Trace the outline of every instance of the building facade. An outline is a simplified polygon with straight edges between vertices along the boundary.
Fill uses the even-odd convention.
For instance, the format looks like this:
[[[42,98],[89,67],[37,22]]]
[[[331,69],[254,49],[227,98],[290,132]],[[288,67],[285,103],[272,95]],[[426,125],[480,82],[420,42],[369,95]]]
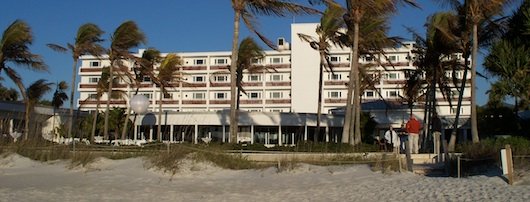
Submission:
[[[304,23],[291,25],[291,45],[283,38],[278,39],[279,51],[267,50],[263,59],[255,60],[253,64],[267,67],[261,73],[245,73],[242,85],[245,91],[241,96],[240,110],[251,112],[267,112],[316,113],[318,100],[319,54],[306,43],[298,38],[298,33],[315,36],[316,23]],[[168,93],[162,99],[163,111],[170,113],[189,112],[214,112],[228,110],[230,106],[230,76],[228,70],[231,52],[226,51],[217,52],[191,52],[175,53],[182,58],[183,63],[178,72],[185,82],[174,82]],[[403,97],[407,71],[417,69],[414,65],[413,42],[406,42],[400,47],[386,49],[386,56],[376,55],[361,55],[359,59],[360,64],[373,64],[366,72],[379,79],[374,87],[363,92],[362,103],[378,102],[383,99],[387,102],[396,103],[404,103]],[[330,72],[324,72],[322,104],[322,112],[327,113],[345,107],[347,98],[347,85],[350,68],[350,49],[335,47],[330,52],[329,60],[333,63],[334,75]],[[98,104],[105,106],[107,98],[105,94],[97,101],[96,89],[103,67],[111,65],[105,57],[83,56],[79,72],[80,78],[78,89],[80,93],[78,107],[83,110],[95,110]],[[127,93],[123,98],[110,100],[114,107],[127,107],[128,101],[137,90],[151,101],[150,112],[158,112],[160,90],[146,77],[140,85],[132,84],[123,78],[115,88]],[[398,127],[409,118],[407,110],[389,110],[381,107],[377,108],[362,109],[372,113],[382,128],[392,125]],[[451,105],[438,90],[436,94],[439,115],[446,120],[446,125],[450,125],[456,114],[457,88],[450,95]],[[470,113],[470,91],[468,86],[465,91],[461,116],[467,119]],[[423,118],[423,102],[416,103],[413,112],[419,119]],[[454,75],[462,80],[463,71],[445,72],[448,77]],[[132,61],[125,61],[128,71],[132,74],[134,65]],[[143,50],[139,50],[136,56],[141,57]],[[374,61],[380,61],[379,65]]]

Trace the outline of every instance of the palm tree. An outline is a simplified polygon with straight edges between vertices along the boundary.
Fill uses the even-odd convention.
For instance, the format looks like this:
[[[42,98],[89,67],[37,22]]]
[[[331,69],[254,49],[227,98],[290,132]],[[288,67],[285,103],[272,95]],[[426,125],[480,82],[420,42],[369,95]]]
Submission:
[[[513,43],[506,40],[501,40],[493,45],[489,51],[489,55],[485,58],[484,67],[491,75],[498,78],[498,79],[492,86],[491,90],[489,91],[490,97],[490,102],[495,102],[502,103],[505,97],[510,96],[514,98],[515,105],[514,110],[524,109],[525,105],[530,101],[530,49],[524,45],[518,45],[522,43]]]
[[[36,103],[38,103],[44,95],[45,94],[50,90],[53,83],[50,83],[43,79],[40,79],[31,84],[30,85],[26,90],[27,94],[27,99],[25,105],[26,108],[25,113],[25,128],[24,126],[25,134],[25,138],[27,141],[28,137],[29,131],[30,130],[29,125],[31,121],[30,116]]]
[[[60,108],[64,103],[64,101],[68,100],[68,96],[65,91],[67,88],[68,90],[68,84],[64,81],[62,81],[56,84],[56,89],[54,93],[52,98],[53,114],[53,121],[52,125],[53,129],[52,129],[55,134],[55,115],[56,109]]]
[[[69,111],[68,132],[68,136],[73,137],[72,131],[73,119],[74,97],[77,74],[77,69],[79,57],[86,54],[90,55],[99,56],[104,52],[104,48],[99,43],[103,41],[100,36],[104,33],[97,25],[90,23],[86,23],[79,27],[73,44],[68,43],[66,47],[61,46],[56,44],[47,44],[51,49],[61,52],[65,52],[69,51],[71,54],[73,59],[72,72],[72,77],[70,86],[72,86],[70,93],[70,107]]]
[[[134,79],[132,79],[134,82],[136,87],[134,95],[138,95],[140,84],[146,76],[150,78],[151,82],[155,80],[154,69],[155,64],[159,63],[161,59],[160,52],[159,50],[153,48],[149,48],[144,51],[141,58],[137,58],[134,69]],[[128,105],[127,108],[126,117],[122,133],[122,139],[126,139],[125,138],[128,132],[128,124],[131,112],[131,109]],[[133,124],[136,120],[136,113],[133,120]]]
[[[471,28],[471,43],[472,41],[471,50],[471,65],[470,69],[471,73],[471,130],[473,143],[478,143],[479,139],[477,127],[476,95],[476,66],[478,54],[479,42],[479,29],[483,28],[485,24],[489,22],[496,16],[502,14],[504,8],[506,4],[512,1],[508,0],[466,0],[463,2],[456,0],[445,0],[442,2],[447,3],[457,10],[462,10],[461,14],[463,15],[466,22]]]
[[[92,127],[90,139],[92,143],[94,140],[95,135],[97,126],[96,128],[100,104],[100,100],[104,93],[108,92],[109,87],[109,84],[111,80],[109,71],[110,67],[106,67],[102,68],[101,76],[97,84],[95,97],[90,97],[87,99],[96,99],[96,108],[94,112],[93,117]],[[125,93],[122,91],[113,89],[111,95],[108,97],[111,98],[116,99],[125,96]],[[112,80],[115,84],[117,81],[116,79],[112,79]]]
[[[39,71],[47,71],[47,67],[42,60],[40,56],[31,53],[28,46],[32,44],[33,38],[31,32],[31,28],[24,22],[16,19],[3,33],[0,42],[0,73],[3,71],[18,87],[25,103],[28,105],[29,103],[25,88],[22,82],[22,79],[15,69],[14,69],[8,65],[11,64],[25,66],[32,70]],[[27,139],[28,134],[27,127],[24,132]]]
[[[257,31],[255,24],[256,15],[278,16],[282,17],[291,14],[315,14],[319,12],[317,10],[284,0],[270,0],[266,1],[260,0],[232,0],[232,7],[234,11],[234,25],[232,43],[232,49],[230,71],[231,90],[230,117],[230,142],[237,142],[238,122],[238,112],[236,107],[237,95],[237,77],[236,73],[237,69],[238,53],[238,48],[240,20],[242,20],[250,31],[254,33],[271,48],[274,47],[273,43],[263,35]]]
[[[237,94],[236,109],[240,110],[239,109],[240,105],[240,98],[241,92],[246,93],[243,87],[243,75],[245,71],[250,74],[257,73],[261,73],[268,70],[267,66],[256,65],[252,64],[254,59],[262,59],[265,55],[261,47],[250,37],[246,37],[241,43],[238,52],[238,57],[236,73],[237,83]]]
[[[180,65],[182,65],[182,61],[180,57],[175,54],[168,54],[162,61],[158,69],[158,73],[154,82],[158,85],[160,89],[159,100],[158,125],[157,132],[159,141],[162,141],[161,125],[162,123],[162,102],[164,97],[167,93],[167,88],[172,86],[171,82],[178,81],[180,82],[181,78],[174,75],[178,70]]]
[[[347,32],[349,36],[349,42],[348,46],[351,48],[350,81],[348,84],[347,102],[343,130],[343,142],[350,137],[352,124],[354,121],[354,141],[350,141],[351,144],[357,144],[361,143],[360,116],[361,111],[360,100],[361,92],[359,74],[359,52],[360,26],[363,20],[369,19],[367,16],[373,17],[378,16],[386,16],[396,11],[398,3],[403,2],[417,7],[414,0],[346,0],[347,11],[344,16],[344,20],[347,26]],[[355,117],[353,113],[355,110]]]
[[[126,21],[119,26],[114,32],[111,38],[111,45],[108,54],[111,65],[109,67],[109,79],[114,79],[114,68],[118,68],[121,70],[128,72],[127,67],[123,64],[123,60],[134,60],[135,56],[129,53],[129,49],[136,47],[142,44],[146,41],[145,37],[142,31],[138,28],[137,24],[133,21]],[[110,104],[111,96],[113,88],[113,82],[109,82],[107,93],[106,109],[104,123],[104,137],[108,137],[108,127]]]
[[[317,38],[308,35],[302,34],[297,35],[304,41],[309,43],[311,47],[319,52],[320,57],[318,89],[317,116],[317,123],[316,127],[315,140],[320,132],[321,117],[322,103],[322,94],[323,74],[324,68],[328,68],[330,72],[333,72],[333,66],[329,60],[329,50],[333,44],[340,45],[341,38],[343,38],[344,34],[338,31],[343,27],[344,23],[341,18],[344,12],[342,8],[337,4],[333,2],[327,2],[327,8],[321,18],[321,23],[316,27]]]
[[[9,88],[9,89],[5,87],[0,84],[0,100],[5,101],[16,101],[18,98],[18,93],[15,89],[11,88]]]

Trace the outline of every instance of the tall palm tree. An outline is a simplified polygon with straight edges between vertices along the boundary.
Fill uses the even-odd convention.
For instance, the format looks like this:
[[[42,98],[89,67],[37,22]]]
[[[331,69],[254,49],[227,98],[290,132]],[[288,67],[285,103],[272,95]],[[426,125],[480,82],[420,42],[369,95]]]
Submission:
[[[347,32],[350,37],[348,46],[351,48],[350,81],[348,84],[347,102],[343,130],[343,143],[346,138],[350,137],[352,124],[353,122],[354,128],[353,134],[355,135],[354,141],[350,141],[351,144],[359,144],[361,141],[360,118],[361,109],[360,104],[360,100],[361,92],[359,74],[359,52],[360,26],[363,20],[370,19],[365,16],[386,16],[397,11],[397,5],[401,2],[416,6],[417,6],[414,0],[346,0],[347,11],[344,16],[344,20],[347,26]]]
[[[182,60],[178,55],[174,54],[168,54],[161,62],[158,68],[158,73],[154,82],[158,85],[160,89],[159,100],[158,123],[157,133],[158,135],[158,140],[162,142],[162,135],[161,131],[162,121],[162,102],[164,97],[167,93],[167,88],[172,86],[171,83],[176,81],[179,82],[181,81],[181,78],[176,76],[175,74],[178,70],[180,65],[182,65]]]
[[[238,112],[236,107],[237,95],[237,77],[236,73],[237,69],[239,32],[240,20],[242,20],[250,31],[254,33],[271,48],[274,47],[273,43],[258,31],[255,25],[256,15],[278,16],[283,17],[289,14],[315,14],[319,12],[317,10],[284,0],[231,0],[232,6],[234,13],[234,18],[233,23],[234,23],[232,43],[232,49],[230,71],[231,90],[230,117],[230,141],[234,143],[237,142],[238,122]]]
[[[116,29],[111,37],[111,45],[108,54],[110,63],[109,70],[109,79],[114,79],[114,68],[118,68],[121,70],[128,72],[127,68],[123,63],[124,60],[134,60],[135,56],[129,52],[129,49],[133,48],[145,43],[146,39],[144,33],[142,32],[134,21],[127,21],[123,23]],[[109,82],[107,93],[106,109],[104,125],[104,136],[108,138],[108,127],[109,115],[111,96],[113,88],[113,82]]]
[[[135,62],[134,73],[134,78],[131,80],[135,81],[130,83],[130,84],[134,83],[136,87],[135,90],[134,95],[138,94],[140,86],[139,84],[143,81],[144,77],[149,77],[151,81],[154,81],[156,77],[154,73],[154,66],[160,62],[162,58],[160,55],[160,51],[156,49],[152,48],[147,48],[143,53],[141,58],[137,58]],[[122,139],[125,139],[129,129],[128,124],[131,112],[131,109],[128,105],[127,108],[126,117],[122,133]],[[136,113],[133,120],[133,124],[136,120]]]
[[[56,117],[55,116],[56,110],[62,106],[63,106],[64,102],[64,101],[68,100],[68,96],[65,91],[67,88],[68,90],[68,84],[64,81],[62,81],[56,84],[56,89],[54,93],[52,98],[53,114],[53,121],[52,125],[53,129],[52,129],[55,134],[55,121]]]
[[[502,14],[504,7],[512,0],[464,0],[463,2],[458,0],[444,0],[443,2],[458,10],[462,10],[461,14],[464,15],[464,19],[469,27],[471,27],[471,43],[472,41],[471,50],[471,65],[470,69],[471,73],[471,130],[473,143],[478,143],[479,139],[477,126],[476,91],[476,64],[478,59],[479,37],[479,32],[482,27],[496,16]]]
[[[5,87],[0,84],[0,100],[5,101],[16,101],[18,98],[18,93],[15,89],[11,88],[9,88],[9,89]]]
[[[96,99],[96,107],[94,111],[93,118],[90,140],[93,143],[96,132],[97,121],[99,112],[100,102],[101,97],[107,92],[109,88],[109,84],[111,80],[109,71],[110,67],[105,67],[103,68],[102,69],[101,76],[97,84],[95,97],[91,97],[87,99]],[[113,89],[110,98],[116,99],[125,96],[124,92],[120,90]],[[117,81],[116,79],[112,79],[112,80],[115,84]]]
[[[73,44],[68,43],[65,47],[55,44],[47,44],[51,49],[61,52],[70,52],[73,60],[71,84],[69,85],[72,87],[70,93],[70,105],[68,123],[68,128],[67,132],[70,137],[73,137],[72,131],[73,119],[74,98],[76,81],[77,75],[77,69],[79,57],[86,54],[90,55],[99,56],[104,52],[104,48],[100,44],[103,40],[100,36],[104,33],[97,25],[90,23],[86,23],[79,27]]]
[[[30,128],[29,126],[31,121],[30,118],[34,107],[48,91],[50,91],[53,84],[53,83],[48,82],[44,79],[40,79],[31,84],[30,85],[26,90],[27,94],[27,100],[25,104],[25,124],[24,128],[25,132],[25,138],[27,141]]]
[[[24,66],[32,70],[39,71],[47,71],[47,67],[44,63],[39,55],[32,54],[28,46],[32,44],[33,38],[30,27],[24,22],[19,20],[16,20],[6,28],[1,36],[0,45],[0,73],[3,72],[16,84],[19,89],[25,103],[28,105],[29,103],[25,88],[23,84],[22,79],[18,73],[9,65],[11,64]],[[28,134],[27,127],[24,132],[27,139]]]
[[[314,140],[320,132],[321,119],[323,82],[323,74],[324,68],[328,69],[331,72],[333,72],[333,66],[329,60],[329,50],[332,45],[341,45],[341,40],[345,35],[339,30],[343,28],[344,22],[341,18],[342,18],[344,11],[341,6],[333,2],[327,2],[327,8],[321,18],[321,23],[316,27],[317,38],[304,34],[298,34],[299,37],[304,41],[309,43],[311,47],[319,52],[320,59],[318,89],[317,116],[316,131]]]

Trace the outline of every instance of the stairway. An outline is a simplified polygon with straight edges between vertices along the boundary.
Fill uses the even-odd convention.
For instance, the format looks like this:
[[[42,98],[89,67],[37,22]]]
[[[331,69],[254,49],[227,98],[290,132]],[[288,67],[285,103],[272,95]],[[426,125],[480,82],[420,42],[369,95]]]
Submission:
[[[431,176],[441,176],[445,175],[445,170],[444,165],[442,161],[442,159],[438,159],[438,155],[437,154],[433,154],[427,153],[429,154],[411,154],[411,158],[413,162],[413,172],[417,174],[419,174]],[[406,158],[404,154],[403,153],[403,158]]]

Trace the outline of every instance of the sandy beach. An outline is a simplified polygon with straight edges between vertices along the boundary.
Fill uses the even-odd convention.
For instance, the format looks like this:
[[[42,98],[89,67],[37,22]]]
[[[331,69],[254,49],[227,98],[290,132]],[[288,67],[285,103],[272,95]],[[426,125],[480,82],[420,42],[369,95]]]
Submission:
[[[510,186],[499,177],[475,176],[461,179],[441,177],[430,177],[409,173],[399,173],[385,174],[371,171],[369,167],[364,165],[344,166],[317,166],[302,164],[294,169],[278,172],[276,168],[270,168],[258,170],[243,170],[239,171],[222,169],[211,164],[186,161],[182,164],[180,172],[173,175],[153,169],[146,169],[142,158],[136,158],[120,160],[98,159],[88,167],[70,168],[68,162],[58,161],[43,163],[13,154],[0,159],[0,201],[530,201],[530,185],[522,185]]]

